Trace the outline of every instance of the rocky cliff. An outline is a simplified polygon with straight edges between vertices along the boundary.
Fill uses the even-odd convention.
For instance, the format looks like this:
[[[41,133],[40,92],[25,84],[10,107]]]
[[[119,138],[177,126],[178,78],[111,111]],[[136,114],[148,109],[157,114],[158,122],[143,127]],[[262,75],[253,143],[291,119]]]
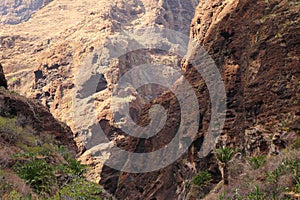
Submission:
[[[197,7],[195,16],[191,25],[191,40],[196,41],[199,47],[203,46],[213,58],[221,73],[226,87],[227,95],[227,105],[226,122],[218,142],[218,146],[225,146],[239,149],[244,158],[264,154],[275,155],[282,152],[282,149],[292,144],[299,136],[299,92],[299,36],[299,4],[295,1],[202,1]],[[214,176],[213,180],[218,182],[220,176],[215,157],[210,154],[205,158],[199,158],[197,152],[201,147],[203,138],[207,137],[207,129],[210,117],[209,106],[209,98],[204,81],[200,78],[192,64],[199,48],[195,48],[194,52],[187,59],[183,60],[182,65],[185,75],[194,85],[198,92],[198,97],[201,102],[200,112],[202,119],[199,139],[194,141],[192,147],[188,153],[171,166],[157,172],[145,174],[134,174],[122,173],[109,169],[103,170],[101,182],[113,191],[119,198],[123,197],[141,199],[196,198],[201,196],[201,192],[195,195],[193,188],[188,193],[185,185],[197,171],[207,170]],[[160,138],[150,139],[144,148],[154,150],[158,144],[166,145],[168,136],[176,132],[175,122],[167,121],[166,127],[163,131],[165,142]],[[175,98],[170,94],[160,97],[151,103],[156,104],[161,104],[171,109],[173,114],[178,113],[180,109]],[[139,151],[139,142],[127,137],[126,147],[136,144],[133,151]],[[236,181],[241,181],[236,173],[233,168],[232,179]],[[244,167],[245,160],[234,160]],[[266,189],[268,199],[272,194],[272,190]],[[215,199],[219,197],[211,195],[208,199]],[[148,112],[151,106],[147,106],[144,112]],[[148,121],[142,118],[140,119],[142,124]],[[231,188],[238,187],[238,184],[232,184]],[[244,188],[243,194],[251,189]],[[276,194],[284,198],[278,190]],[[187,166],[196,166],[196,169],[191,168]],[[221,196],[221,192],[216,192]]]
[[[300,5],[294,1],[272,1],[268,2],[254,1],[210,1],[208,2],[202,2],[198,7],[191,28],[191,36],[192,40],[197,40],[209,53],[213,57],[223,76],[228,91],[227,116],[227,122],[224,129],[224,136],[229,143],[241,145],[251,143],[252,134],[257,130],[259,126],[263,126],[268,131],[263,133],[264,137],[259,142],[266,143],[270,134],[279,133],[283,136],[285,135],[280,124],[287,123],[291,123],[299,120],[299,40],[297,36],[299,32],[299,16],[296,12]],[[250,144],[252,150],[245,146],[240,146],[248,153],[255,153],[254,144]],[[262,151],[267,150],[265,145],[259,145]]]
[[[215,0],[201,1],[197,7],[198,2],[185,0],[181,1],[168,0],[164,1],[79,1],[73,2],[56,0],[39,11],[27,22],[13,26],[5,25],[0,34],[0,57],[7,75],[9,88],[40,100],[53,113],[55,117],[64,121],[76,132],[76,141],[84,154],[79,158],[82,162],[91,166],[89,178],[95,180],[120,199],[196,199],[210,192],[208,199],[218,199],[226,189],[218,184],[221,180],[221,166],[213,152],[203,157],[198,156],[204,140],[210,136],[208,130],[211,114],[210,108],[211,103],[206,84],[193,65],[200,48],[204,47],[214,60],[223,79],[227,95],[227,108],[225,125],[217,142],[217,147],[223,146],[240,149],[233,162],[237,164],[230,174],[230,182],[244,184],[245,180],[239,178],[250,168],[247,159],[260,154],[268,155],[282,155],[282,149],[291,145],[299,135],[299,12],[299,1],[265,1],[245,0],[221,1]],[[105,162],[110,159],[107,153],[112,142],[130,152],[151,152],[167,145],[175,135],[180,121],[180,106],[174,94],[156,86],[140,88],[141,93],[125,100],[131,102],[131,116],[140,126],[149,124],[149,112],[152,105],[159,104],[168,110],[169,115],[164,127],[157,136],[149,139],[140,139],[126,135],[115,123],[116,117],[119,121],[122,117],[111,113],[112,100],[111,96],[119,77],[130,70],[130,65],[154,62],[176,68],[181,67],[185,77],[193,87],[199,102],[200,123],[197,135],[188,151],[172,165],[154,172],[139,174],[123,172],[108,167]],[[128,53],[106,66],[101,66],[99,49],[105,46],[108,39],[122,35],[122,31],[148,27],[163,27],[190,35],[190,40],[197,44],[184,59],[178,56],[155,51],[142,50]],[[105,143],[101,138],[95,141],[103,144],[100,148],[92,151],[83,146],[89,134],[89,130],[83,131],[76,126],[73,121],[74,113],[72,98],[78,83],[77,77],[78,72],[83,74],[86,57],[96,66],[101,69],[101,73],[94,76],[99,80],[95,89],[94,101],[97,119],[105,134],[111,140]],[[193,176],[204,170],[210,173],[213,180],[204,189],[193,185]],[[118,43],[130,50],[130,45],[125,37],[119,37]],[[146,93],[155,93],[156,98],[148,101]],[[245,175],[255,177],[262,183],[266,176]],[[168,45],[167,41],[160,41],[156,38],[151,38],[154,42]],[[251,189],[243,187],[245,194]],[[274,160],[283,160],[283,157],[275,157]],[[281,195],[282,191],[277,191],[276,195]],[[175,82],[174,87],[178,86],[180,82]]]

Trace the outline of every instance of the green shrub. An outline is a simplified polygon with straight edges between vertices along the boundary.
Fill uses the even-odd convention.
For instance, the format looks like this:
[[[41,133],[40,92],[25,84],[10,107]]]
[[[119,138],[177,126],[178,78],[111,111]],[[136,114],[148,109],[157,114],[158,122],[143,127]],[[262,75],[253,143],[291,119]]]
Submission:
[[[15,164],[14,169],[16,171],[20,178],[24,179],[28,185],[29,184],[36,192],[41,193],[50,193],[51,191],[50,187],[56,183],[56,179],[54,174],[54,170],[52,166],[48,164],[45,160],[39,159],[34,159],[33,157],[33,159],[24,163],[19,162]]]
[[[61,156],[64,156],[62,157],[66,160],[68,160],[72,159],[73,156],[71,154],[68,150],[66,146],[62,145],[58,146],[57,145],[57,150]]]
[[[102,192],[102,187],[99,185],[95,183],[88,181],[83,178],[77,178],[62,188],[52,199],[55,200],[65,199],[82,200],[101,200],[100,195]]]
[[[300,170],[299,168],[300,166],[300,158],[295,158],[297,159],[287,159],[282,162],[282,165],[287,169],[292,171],[296,173],[297,172]]]
[[[294,177],[295,179],[294,191],[297,193],[300,193],[300,176],[296,177]]]
[[[68,151],[67,147],[53,145],[52,141],[46,140],[42,140],[47,142],[46,144],[39,140],[39,145],[31,145],[32,142],[22,145],[18,145],[23,149],[22,153],[15,154],[13,158],[16,162],[13,168],[20,178],[24,179],[27,184],[37,193],[40,195],[41,199],[55,199],[53,200],[70,199],[78,200],[87,199],[100,199],[100,194],[102,194],[102,187],[99,185],[88,181],[84,175],[86,171],[86,166],[77,161],[72,153]],[[13,196],[9,199],[19,199],[19,193],[13,192],[13,188],[9,188],[9,185],[2,184],[0,179],[0,187],[3,186],[3,191],[7,195]],[[26,198],[21,195],[21,199]],[[21,137],[18,142],[22,139]]]
[[[10,192],[8,196],[9,199],[20,200],[22,199],[22,195],[18,192],[14,190]]]
[[[25,196],[21,193],[17,192],[16,190],[12,190],[4,199],[15,200],[32,200],[32,195],[30,194],[26,196]]]
[[[250,192],[248,195],[248,199],[251,200],[265,200],[265,196],[266,197],[264,192],[261,190],[259,186],[255,186],[255,190]]]
[[[80,176],[84,173],[86,168],[85,165],[83,165],[78,161],[74,159],[70,159],[68,162],[69,166],[70,169],[72,174],[79,176]]]
[[[211,174],[205,171],[202,171],[193,178],[192,181],[193,184],[199,186],[204,184],[212,180]]]
[[[233,188],[232,191],[233,195],[232,199],[237,200],[243,200],[243,198],[239,193],[238,191],[240,190],[237,188]]]
[[[271,182],[275,183],[277,182],[279,177],[283,174],[284,168],[284,166],[280,165],[282,166],[277,167],[274,171],[270,172],[266,172],[266,175],[267,181],[273,183]]]
[[[227,192],[225,190],[224,192],[220,194],[219,199],[220,200],[225,200]]]
[[[7,193],[7,192],[11,191],[13,186],[8,182],[4,171],[0,170],[0,197]]]
[[[292,149],[296,149],[300,150],[300,138],[297,138],[292,145]]]
[[[288,173],[292,174],[292,175],[296,183],[300,174],[300,159],[286,159],[288,160],[284,160],[281,165],[277,167],[274,171],[270,172],[266,172],[267,181],[275,183],[277,182],[279,177],[285,174],[289,174]]]
[[[29,158],[30,157],[35,157],[37,155],[46,156],[50,156],[54,153],[53,149],[49,146],[50,145],[46,143],[39,146],[27,147],[23,149],[27,152]]]
[[[226,147],[222,148],[215,149],[215,152],[218,160],[224,163],[228,163],[232,158],[235,152],[232,148]]]
[[[11,144],[14,144],[18,146],[25,146],[25,144],[32,143],[35,138],[34,135],[35,132],[31,126],[21,125],[22,123],[20,118],[18,117],[4,117],[0,116],[0,139],[1,139]]]
[[[10,84],[15,82],[19,79],[17,77],[13,77],[9,79],[8,82]]]
[[[71,176],[81,177],[86,171],[86,166],[81,164],[80,162],[74,159],[70,159],[68,162],[68,164],[60,164],[56,165],[55,170],[60,173],[64,174],[73,175]]]
[[[254,156],[249,159],[250,165],[255,169],[257,169],[266,164],[267,158],[267,156],[263,155],[257,155],[259,156]]]
[[[23,159],[27,159],[27,160],[31,159],[36,159],[37,156],[47,157],[51,157],[55,152],[51,147],[49,144],[45,143],[44,144],[36,146],[29,146],[25,145],[21,148],[25,151],[24,153],[20,153],[14,154],[15,159],[16,158]]]
[[[66,173],[71,174],[78,176],[80,176],[84,173],[86,172],[86,166],[81,164],[80,162],[73,158],[72,154],[69,152],[66,146],[60,145],[62,146],[56,146],[56,148],[59,153],[68,163],[67,165],[63,164],[58,165],[56,166],[56,170],[62,173]]]

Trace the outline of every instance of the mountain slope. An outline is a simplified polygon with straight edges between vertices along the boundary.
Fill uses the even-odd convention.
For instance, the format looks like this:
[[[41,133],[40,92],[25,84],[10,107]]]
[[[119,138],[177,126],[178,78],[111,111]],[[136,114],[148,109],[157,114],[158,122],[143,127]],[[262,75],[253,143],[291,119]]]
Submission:
[[[0,24],[12,24],[12,25],[16,24],[21,23],[28,20],[35,11],[48,4],[52,0],[29,0],[7,1],[5,0],[0,2],[0,8],[1,14],[0,12],[1,17]]]
[[[1,148],[0,153],[0,195],[1,199],[58,199],[65,198],[112,199],[111,195],[107,194],[100,186],[95,183],[87,181],[85,175],[87,168],[75,160],[75,155],[79,152],[74,140],[72,131],[68,126],[56,120],[47,109],[36,100],[28,99],[13,92],[6,90],[1,83],[6,83],[5,77],[1,75],[0,82],[0,144]],[[0,67],[0,72],[2,72],[2,67]]]
[[[285,186],[288,192],[297,192],[295,179],[291,178],[287,185],[266,181],[266,172],[272,172],[282,165],[275,160],[283,161],[290,156],[297,164],[299,133],[299,89],[299,5],[298,1],[285,0],[281,1],[232,0],[225,1],[215,0],[201,1],[195,10],[197,2],[184,0],[142,1],[74,1],[56,0],[35,13],[30,20],[15,26],[4,25],[0,32],[0,58],[7,74],[9,88],[40,100],[44,106],[48,107],[55,117],[67,123],[76,134],[76,140],[83,154],[79,159],[91,167],[88,177],[98,182],[119,199],[196,199],[209,193],[208,199],[220,198],[223,192],[232,193],[231,189],[245,183],[242,175],[246,176],[250,186],[243,189],[243,198],[251,194],[255,184],[267,185],[262,190],[266,198],[275,195],[283,198]],[[140,89],[142,94],[149,92],[155,93],[157,97],[149,102],[144,95],[136,95],[136,100],[129,99],[133,110],[131,115],[138,124],[145,125],[149,123],[149,112],[152,105],[159,104],[169,109],[169,117],[164,128],[158,136],[146,140],[129,136],[123,133],[114,122],[115,118],[122,118],[111,113],[112,93],[119,76],[129,71],[132,64],[150,63],[155,62],[161,64],[166,64],[175,68],[181,67],[187,80],[192,84],[199,102],[200,126],[196,137],[188,151],[172,165],[154,172],[139,174],[121,172],[104,165],[109,159],[107,147],[113,142],[131,152],[153,151],[168,144],[176,132],[180,121],[180,105],[173,94],[156,86]],[[105,45],[106,39],[110,39],[121,35],[122,31],[149,27],[164,27],[186,34],[190,33],[191,40],[196,42],[196,46],[185,59],[156,51],[149,51],[130,52],[105,68],[100,62],[98,50]],[[217,147],[225,146],[238,151],[229,165],[229,185],[225,187],[221,181],[223,164],[218,161],[213,151],[203,158],[198,156],[204,140],[209,137],[208,130],[211,115],[210,108],[210,99],[206,84],[193,65],[202,46],[214,60],[223,78],[227,94],[227,109],[225,126],[217,143]],[[85,59],[91,55],[95,56],[95,65],[105,69],[100,79],[95,97],[96,115],[98,122],[111,141],[107,143],[103,142],[100,155],[84,146],[89,130],[80,130],[73,121],[74,113],[72,97],[77,85],[76,78],[80,69],[84,69]],[[265,155],[268,164],[259,171],[249,170],[250,160],[261,154]],[[212,180],[204,188],[194,184],[194,179],[203,170],[211,174]],[[130,46],[125,38],[121,38],[118,42],[126,47]],[[287,170],[285,175],[294,175],[291,171]],[[251,176],[256,178],[249,182]],[[152,39],[159,43],[159,39]],[[98,138],[97,142],[103,141]]]

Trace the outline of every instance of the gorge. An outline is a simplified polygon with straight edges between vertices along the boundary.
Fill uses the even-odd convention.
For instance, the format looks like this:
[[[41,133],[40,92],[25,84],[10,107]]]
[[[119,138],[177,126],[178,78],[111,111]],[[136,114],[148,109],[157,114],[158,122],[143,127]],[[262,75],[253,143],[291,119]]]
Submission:
[[[116,199],[221,199],[228,199],[232,198],[249,199],[254,191],[260,190],[260,199],[271,199],[274,195],[280,199],[291,198],[298,199],[300,191],[299,175],[300,87],[300,50],[299,0],[293,0],[199,0],[97,0],[76,1],[55,0],[51,1],[19,1],[19,7],[26,10],[25,14],[15,9],[17,1],[13,2],[7,1],[1,5],[0,60],[6,79],[0,74],[0,85],[35,101],[37,105],[20,103],[9,105],[0,103],[2,111],[7,107],[13,110],[22,111],[31,118],[28,123],[37,124],[40,120],[34,121],[36,114],[25,111],[32,107],[40,111],[43,126],[34,126],[35,130],[49,132],[70,148],[77,149],[77,160],[88,167],[85,178],[100,185]],[[191,141],[187,150],[173,163],[157,170],[143,173],[132,173],[112,168],[108,163],[110,159],[119,161],[124,167],[131,158],[123,160],[110,154],[113,144],[128,152],[139,153],[153,152],[165,147],[175,138],[184,117],[191,121],[198,114],[195,137],[190,136],[191,127],[183,131]],[[172,82],[171,88],[182,93],[187,92],[183,87],[184,79],[191,85],[199,106],[184,116],[178,96],[168,88],[153,84],[138,87],[135,92],[129,84],[123,89],[131,94],[113,98],[120,80],[137,66],[144,64],[155,64],[163,68],[152,72],[154,77],[175,70],[181,73],[182,77],[172,78],[166,75],[166,81]],[[209,90],[209,85],[194,63],[202,59],[203,68],[210,66],[210,60],[199,56],[207,53],[216,66],[224,84],[227,99],[222,102],[226,106],[224,127],[215,128],[218,133],[215,138],[210,131],[213,102],[220,89],[216,88],[215,94]],[[162,107],[167,111],[166,120],[157,121],[154,127],[161,128],[156,136],[141,138],[125,133],[119,125],[129,120],[120,112],[126,108],[117,106],[119,101],[129,105],[128,114],[132,121],[141,127],[145,127],[151,124],[151,112],[157,113]],[[234,152],[228,164],[228,184],[224,184],[224,164],[217,155],[216,149],[231,148]],[[204,174],[200,172],[209,173],[209,180],[201,184],[194,180]],[[270,175],[279,168],[287,170],[270,182]],[[130,81],[145,76],[147,69],[141,72],[127,77]],[[100,128],[108,139],[93,135]],[[296,163],[292,171],[284,165],[287,161]],[[204,145],[209,145],[209,151],[201,156]],[[161,161],[166,162],[163,158],[177,154],[171,151],[171,155],[161,155]],[[185,45],[188,49],[183,55],[178,53]],[[6,92],[1,91],[1,99],[6,99]],[[143,33],[150,28],[151,32],[143,38]],[[96,118],[96,123],[91,124],[91,116]],[[146,157],[155,163],[156,157]],[[142,161],[140,166],[132,166],[138,169],[143,168]],[[152,28],[168,31],[156,32]],[[253,162],[259,163],[263,163],[253,167]],[[154,105],[160,105],[155,112]],[[183,144],[179,140],[178,149]],[[0,116],[7,117],[3,111]],[[209,74],[214,78],[217,74]],[[189,106],[193,107],[194,100]]]

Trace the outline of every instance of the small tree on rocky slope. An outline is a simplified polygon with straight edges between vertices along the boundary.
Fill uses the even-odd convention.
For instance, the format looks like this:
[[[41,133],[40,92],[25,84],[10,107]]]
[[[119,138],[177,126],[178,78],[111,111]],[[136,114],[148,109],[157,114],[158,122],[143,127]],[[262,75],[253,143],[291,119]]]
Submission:
[[[228,180],[228,164],[230,160],[231,160],[233,156],[235,151],[231,148],[226,147],[222,148],[219,148],[215,149],[215,153],[218,160],[220,161],[222,170],[222,177],[225,185],[227,185],[229,181]]]

